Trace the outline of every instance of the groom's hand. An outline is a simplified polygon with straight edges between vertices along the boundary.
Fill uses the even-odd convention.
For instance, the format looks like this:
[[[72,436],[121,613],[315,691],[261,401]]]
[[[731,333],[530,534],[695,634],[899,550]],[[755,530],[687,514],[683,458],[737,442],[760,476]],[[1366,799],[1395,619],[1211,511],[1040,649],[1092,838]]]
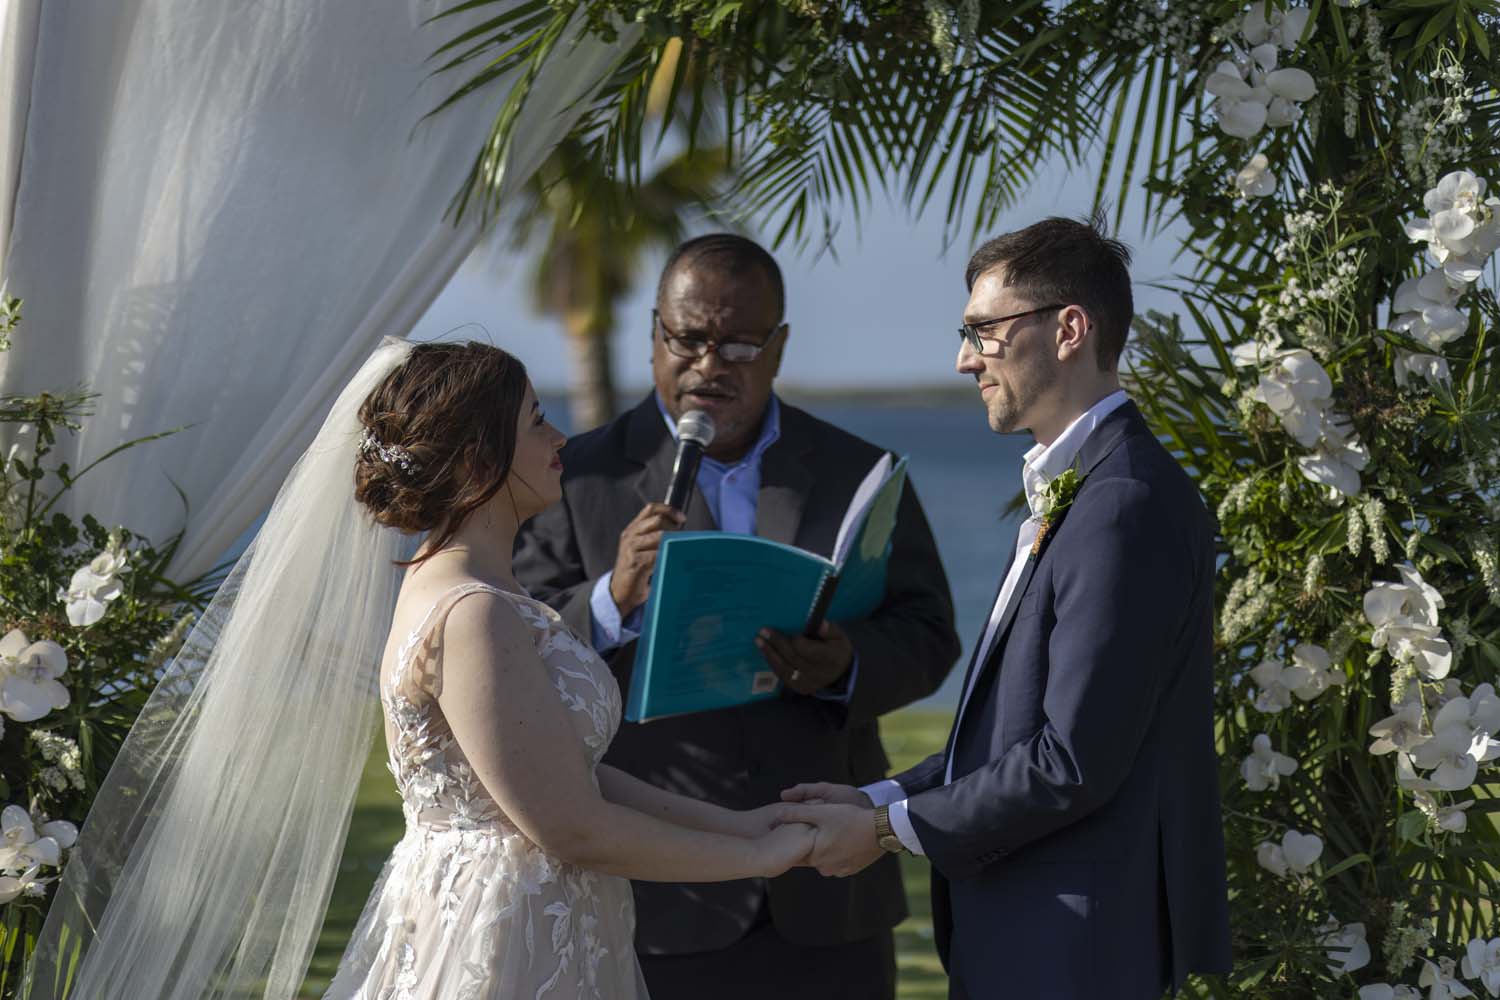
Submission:
[[[781,797],[784,802],[815,804],[831,803],[856,806],[867,809],[873,808],[874,804],[866,793],[853,786],[820,782],[799,784],[782,791]]]
[[[847,673],[853,663],[854,647],[840,626],[824,621],[817,637],[791,636],[768,629],[761,629],[756,638],[756,644],[765,659],[783,683],[799,694],[811,695],[832,685]]]
[[[824,876],[845,877],[857,874],[885,854],[876,839],[873,810],[859,806],[832,804],[811,805],[801,804],[787,804],[782,807],[779,816],[781,823],[806,823],[816,828],[816,839],[808,862]]]

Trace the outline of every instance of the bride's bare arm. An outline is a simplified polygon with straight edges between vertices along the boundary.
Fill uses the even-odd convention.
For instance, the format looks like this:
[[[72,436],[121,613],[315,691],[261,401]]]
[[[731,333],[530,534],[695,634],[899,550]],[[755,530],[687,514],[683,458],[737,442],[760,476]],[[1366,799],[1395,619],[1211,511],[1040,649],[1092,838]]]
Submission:
[[[514,824],[546,852],[580,867],[635,879],[659,881],[715,881],[778,874],[805,859],[814,837],[807,826],[780,827],[757,839],[689,828],[608,800],[596,789],[589,761],[550,676],[533,645],[531,631],[505,598],[479,593],[458,601],[447,619],[442,638],[443,671],[439,703],[460,746],[484,786]]]
[[[737,811],[661,789],[612,766],[602,765],[596,769],[602,793],[607,800],[674,824],[697,830],[743,837],[757,837],[773,827],[776,809],[774,804],[745,812]]]

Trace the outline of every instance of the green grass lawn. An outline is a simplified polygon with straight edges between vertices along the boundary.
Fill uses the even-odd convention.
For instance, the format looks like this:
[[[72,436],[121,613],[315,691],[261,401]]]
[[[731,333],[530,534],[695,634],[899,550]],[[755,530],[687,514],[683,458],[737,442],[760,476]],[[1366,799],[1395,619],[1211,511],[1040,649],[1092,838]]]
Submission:
[[[319,997],[333,974],[372,885],[388,853],[403,831],[403,818],[391,778],[386,769],[384,743],[378,740],[361,781],[348,841],[333,896],[302,993],[304,997]],[[903,855],[905,882],[911,916],[896,928],[901,1000],[927,1000],[946,997],[946,980],[933,947],[928,891],[929,875],[927,863]],[[907,711],[886,717],[881,723],[884,741],[897,772],[943,747],[951,718],[950,713]]]

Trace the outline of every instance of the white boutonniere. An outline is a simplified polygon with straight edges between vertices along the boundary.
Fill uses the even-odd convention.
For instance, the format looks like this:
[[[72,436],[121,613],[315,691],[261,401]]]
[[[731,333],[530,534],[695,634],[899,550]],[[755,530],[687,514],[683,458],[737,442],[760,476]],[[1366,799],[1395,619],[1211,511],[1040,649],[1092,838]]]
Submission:
[[[1041,509],[1038,513],[1041,520],[1039,531],[1030,551],[1031,558],[1036,558],[1051,529],[1071,505],[1085,478],[1080,475],[1076,467],[1071,467],[1046,483],[1043,488]]]

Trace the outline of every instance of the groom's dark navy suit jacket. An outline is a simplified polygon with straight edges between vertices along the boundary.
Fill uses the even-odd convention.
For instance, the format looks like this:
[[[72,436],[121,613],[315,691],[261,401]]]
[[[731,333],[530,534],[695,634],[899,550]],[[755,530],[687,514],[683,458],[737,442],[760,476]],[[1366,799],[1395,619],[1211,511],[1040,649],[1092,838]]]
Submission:
[[[1077,457],[1084,484],[1026,566],[1013,592],[989,656],[968,668],[976,685],[943,753],[896,777],[906,792],[911,825],[933,866],[934,928],[954,997],[1151,1000],[1192,972],[1228,971],[1229,945],[1224,859],[1213,732],[1212,671],[1214,525],[1190,479],[1154,437],[1135,406],[1127,402],[1105,418],[1086,440]],[[953,782],[943,784],[948,754],[953,759]]]

